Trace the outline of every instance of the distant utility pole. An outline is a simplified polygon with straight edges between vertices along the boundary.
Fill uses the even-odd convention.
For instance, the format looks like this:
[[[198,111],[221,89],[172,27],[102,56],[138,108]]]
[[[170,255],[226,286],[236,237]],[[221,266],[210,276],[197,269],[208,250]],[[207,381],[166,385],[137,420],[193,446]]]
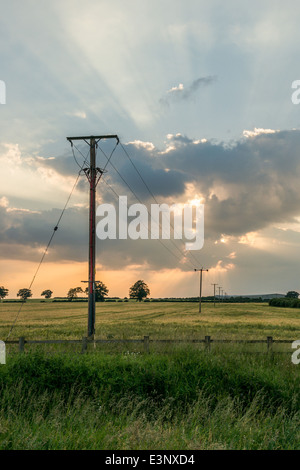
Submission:
[[[208,269],[200,268],[202,269],[194,269],[195,272],[198,271],[200,272],[200,289],[199,306],[199,313],[201,313],[201,309],[202,293],[202,273],[203,271],[207,271],[208,273]]]
[[[218,296],[219,304],[220,302],[220,296],[221,286],[218,287],[219,292]]]
[[[222,293],[221,300],[223,303],[223,296],[224,290],[222,288]]]
[[[215,292],[216,286],[219,284],[213,283],[215,284],[210,284],[214,286],[214,308],[215,306]]]
[[[90,146],[90,166],[86,168],[82,168],[90,184],[90,196],[89,219],[89,269],[88,292],[88,329],[87,334],[88,338],[93,339],[95,334],[95,265],[96,243],[95,217],[96,213],[96,187],[104,171],[96,166],[96,148],[99,141],[103,139],[116,139],[119,143],[119,139],[117,135],[104,135],[100,136],[70,137],[66,139],[73,145],[73,140],[82,140]]]

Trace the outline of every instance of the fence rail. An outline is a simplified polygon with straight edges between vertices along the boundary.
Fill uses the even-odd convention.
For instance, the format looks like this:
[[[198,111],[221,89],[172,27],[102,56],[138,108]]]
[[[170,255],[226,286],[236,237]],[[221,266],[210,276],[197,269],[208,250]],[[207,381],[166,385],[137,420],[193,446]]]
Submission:
[[[173,343],[203,343],[206,351],[210,351],[212,344],[267,344],[267,352],[272,351],[273,344],[291,344],[294,340],[277,340],[270,336],[265,339],[254,340],[240,339],[214,339],[210,336],[206,336],[202,339],[152,339],[148,336],[145,336],[140,339],[88,339],[86,336],[81,339],[39,340],[26,340],[25,337],[21,337],[17,340],[10,340],[6,341],[6,344],[17,344],[19,352],[24,352],[25,348],[25,345],[50,344],[82,344],[81,353],[87,352],[88,344],[127,343],[142,343],[146,353],[150,353],[150,343],[172,344]]]

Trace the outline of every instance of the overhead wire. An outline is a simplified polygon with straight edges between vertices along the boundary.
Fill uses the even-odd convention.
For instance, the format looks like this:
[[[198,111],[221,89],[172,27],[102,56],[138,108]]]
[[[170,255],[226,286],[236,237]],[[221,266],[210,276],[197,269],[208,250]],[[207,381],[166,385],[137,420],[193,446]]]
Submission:
[[[41,258],[37,268],[32,279],[28,289],[29,291],[34,283],[34,282],[42,264],[46,255],[51,244],[55,234],[58,229],[59,225],[67,207],[73,193],[77,185],[79,178],[81,175],[81,171],[85,163],[84,161],[73,185],[71,191],[63,208],[56,224],[46,247]],[[7,336],[6,341],[8,340],[15,326],[20,314],[23,307],[26,301],[24,298],[19,309],[15,318],[10,328],[9,332]]]
[[[107,159],[107,161],[103,169],[100,170],[104,173],[119,143],[119,141],[118,139],[109,156],[110,157],[108,157],[98,144],[99,141],[96,142],[96,157],[97,155],[97,149],[100,148],[101,152],[104,154]],[[84,164],[86,163],[89,167],[89,163],[87,159],[79,149],[72,141],[71,144],[74,159],[78,166],[80,167],[80,165],[77,160],[75,154],[73,147],[73,145],[80,154],[81,154],[84,159]]]
[[[113,163],[110,161],[111,166],[112,166],[124,183],[128,188],[130,191],[140,204],[143,204],[140,198],[127,182]],[[160,239],[158,239],[164,247],[166,247],[169,252],[173,253],[174,256],[181,261],[183,261],[180,259],[168,248],[166,246]],[[179,252],[182,257],[182,252],[174,242],[172,239],[170,240],[173,245]],[[99,147],[101,152],[103,153],[106,158],[108,158],[104,151]],[[189,261],[188,261],[190,265],[194,270],[194,265]],[[147,207],[146,209],[147,211],[149,216],[151,217],[151,215]],[[161,224],[160,223],[159,226],[162,230]]]
[[[179,257],[166,246],[162,241],[163,240],[157,239],[158,242],[172,255],[180,262],[182,261]],[[102,180],[110,189],[119,200],[120,197],[116,191],[114,189],[105,179],[106,178],[102,178]],[[145,227],[149,232],[151,235],[151,229],[144,224],[143,224]]]
[[[98,144],[98,142],[96,147],[98,150],[98,147],[103,154],[104,154],[107,159],[107,161],[102,171],[104,172],[106,169],[111,160],[112,157],[119,143],[119,141],[118,139],[112,151],[111,152],[110,156],[108,158],[107,155],[105,153]]]
[[[30,291],[42,264],[54,237],[63,216],[74,191],[76,187],[82,171],[85,164],[89,165],[87,160],[88,154],[85,156],[75,144],[71,141],[71,147],[74,160],[77,165],[80,169],[70,193],[60,215],[56,224],[36,270],[28,288]],[[151,196],[157,204],[156,198],[136,166],[130,157],[127,151],[121,142],[120,143],[119,139],[108,157],[101,147],[96,142],[96,148],[99,148],[107,160],[105,165],[101,173],[101,177],[108,166],[109,162],[130,191],[139,202],[143,204],[141,200],[135,192],[123,177],[111,160],[114,153],[119,143],[132,164],[135,170],[140,177]],[[7,336],[6,341],[9,338],[15,326],[20,314],[26,300],[23,300]],[[180,258],[163,243],[162,240],[158,239],[162,246],[173,256],[182,263],[182,259]],[[75,155],[74,146],[83,158],[83,162],[81,166]],[[116,197],[120,198],[117,193],[107,181],[103,177],[103,180],[108,187],[112,190]],[[176,249],[182,254],[176,244],[171,240]],[[194,267],[190,261],[187,262],[194,268]],[[146,207],[149,216],[150,214]]]
[[[151,196],[156,203],[157,205],[158,203],[157,199],[155,196],[139,170],[130,156],[122,142],[120,142],[120,145],[136,172],[139,176]],[[190,256],[195,260],[198,266],[199,262],[191,251],[188,250],[184,250],[187,251]],[[175,232],[175,230],[173,225],[171,222],[171,226],[174,232]],[[184,242],[181,239],[182,243]]]
[[[129,189],[136,199],[142,204],[142,202],[135,192],[123,177],[119,171],[112,162],[110,162],[112,166],[122,180]],[[139,174],[146,187],[153,198],[157,204],[158,204],[157,200],[142,176],[132,161],[129,155],[125,149],[125,152],[130,160],[133,164],[134,167]],[[171,242],[178,252],[182,255],[182,252],[178,247],[175,242],[171,239]],[[194,269],[195,267],[190,260],[189,263],[192,267]],[[104,151],[100,148],[101,152],[105,155],[106,159],[107,157]],[[120,141],[120,144],[124,151],[124,147]],[[152,216],[150,214],[147,208],[147,211],[150,217]],[[162,229],[160,222],[158,226]],[[198,262],[194,256],[194,258],[198,265]],[[171,223],[171,225],[174,231],[174,228]]]

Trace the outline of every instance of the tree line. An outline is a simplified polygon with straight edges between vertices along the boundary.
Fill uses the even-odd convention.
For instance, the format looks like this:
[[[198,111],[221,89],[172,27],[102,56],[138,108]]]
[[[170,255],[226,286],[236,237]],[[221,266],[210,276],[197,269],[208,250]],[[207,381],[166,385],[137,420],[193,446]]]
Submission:
[[[284,298],[276,298],[270,299],[269,304],[269,305],[274,307],[295,308],[300,308],[300,304],[299,293],[295,291],[289,291]]]
[[[129,292],[129,299],[135,299],[140,302],[146,298],[150,295],[150,290],[147,284],[142,280],[138,280],[130,287]],[[100,281],[95,282],[95,300],[98,302],[103,302],[108,295],[109,291],[106,285]],[[68,290],[67,297],[69,301],[78,298],[78,294],[84,294],[88,295],[89,291],[88,287],[83,290],[82,287],[75,287]],[[28,299],[32,297],[32,293],[31,289],[27,288],[23,288],[18,290],[17,296],[24,302]],[[5,286],[0,286],[0,300],[4,299],[8,296],[9,290],[4,287]],[[44,299],[49,299],[52,297],[53,291],[49,289],[46,289],[40,294],[46,298]]]

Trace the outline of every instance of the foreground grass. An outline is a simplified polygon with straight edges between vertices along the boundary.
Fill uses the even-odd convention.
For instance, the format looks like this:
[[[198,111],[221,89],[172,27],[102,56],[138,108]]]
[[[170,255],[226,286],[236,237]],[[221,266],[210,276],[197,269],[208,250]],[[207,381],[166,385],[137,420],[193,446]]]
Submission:
[[[199,314],[197,303],[138,303],[134,302],[122,303],[96,303],[96,332],[97,338],[113,337],[118,338],[142,338],[145,334],[157,339],[164,338],[203,338],[206,334],[216,339],[264,339],[268,336],[272,336],[276,339],[300,339],[300,309],[295,309],[271,307],[266,304],[217,304],[215,309],[212,304],[202,304],[202,314]],[[87,324],[87,303],[56,303],[48,302],[44,303],[28,301],[23,307],[10,339],[15,339],[23,335],[28,339],[63,339],[80,338],[86,334]],[[20,304],[0,303],[0,339],[5,339],[20,307]]]
[[[85,355],[64,356],[60,355],[27,354],[8,357],[8,365],[0,367],[0,449],[149,449],[154,450],[195,449],[300,449],[300,378],[298,368],[290,362],[290,358],[279,356],[231,355],[226,353],[202,354],[190,349],[182,349],[167,355],[159,354],[117,354],[105,355],[98,352]]]
[[[300,367],[292,364],[290,344],[285,346],[288,354],[276,354],[279,345],[274,345],[274,354],[266,354],[266,346],[217,345],[213,343],[210,355],[203,352],[203,345],[194,345],[184,349],[181,344],[158,347],[151,343],[149,356],[142,353],[142,345],[121,345],[97,346],[96,351],[90,347],[86,355],[56,353],[55,347],[38,345],[36,354],[33,346],[25,345],[26,354],[14,355],[15,345],[7,345],[7,366],[0,365],[0,449],[148,449],[152,450],[197,449],[299,449]],[[148,334],[153,339],[194,339],[209,335],[214,339],[265,339],[268,335],[278,339],[300,339],[299,309],[273,308],[265,304],[204,305],[200,316],[197,304],[187,303],[129,303],[97,304],[96,327],[97,338],[141,338]],[[10,339],[24,336],[28,339],[61,339],[80,338],[86,334],[87,304],[27,302],[24,306]],[[0,339],[5,339],[20,304],[0,304]],[[247,348],[254,352],[265,354],[246,354]],[[80,345],[72,347],[80,352]]]

